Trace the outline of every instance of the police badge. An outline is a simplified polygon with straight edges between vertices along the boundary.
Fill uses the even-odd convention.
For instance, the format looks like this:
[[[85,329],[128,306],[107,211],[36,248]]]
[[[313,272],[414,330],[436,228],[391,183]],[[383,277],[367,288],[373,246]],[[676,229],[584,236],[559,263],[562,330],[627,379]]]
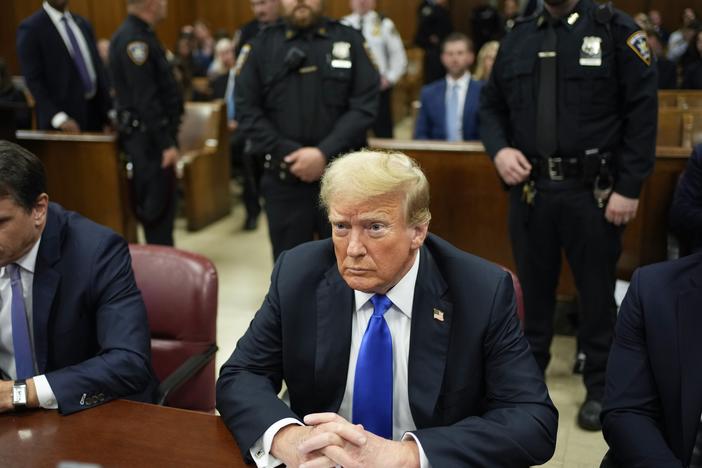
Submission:
[[[352,67],[352,62],[349,60],[350,56],[350,52],[351,44],[348,42],[336,42],[333,44],[332,53],[333,59],[331,62],[332,68],[345,68],[347,69]]]
[[[583,66],[602,66],[602,47],[601,49],[602,38],[595,36],[585,36],[582,43],[579,63]]]
[[[133,63],[139,66],[143,65],[147,61],[149,49],[148,46],[145,42],[139,41],[130,42],[127,46],[127,53],[129,57]]]

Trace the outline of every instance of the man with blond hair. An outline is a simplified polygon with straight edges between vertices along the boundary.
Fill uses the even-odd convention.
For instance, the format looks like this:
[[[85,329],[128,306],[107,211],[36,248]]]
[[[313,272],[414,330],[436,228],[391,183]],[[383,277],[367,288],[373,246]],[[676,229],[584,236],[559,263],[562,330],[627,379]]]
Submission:
[[[217,407],[247,459],[260,466],[362,466],[366,467],[525,466],[544,463],[553,455],[558,415],[550,400],[544,381],[521,333],[510,276],[491,263],[461,251],[428,232],[430,217],[428,180],[414,161],[402,154],[361,151],[334,160],[321,181],[321,200],[332,226],[332,239],[309,242],[281,254],[277,261],[267,297],[229,361],[222,368],[217,389]],[[277,397],[283,379],[288,387],[289,405]]]

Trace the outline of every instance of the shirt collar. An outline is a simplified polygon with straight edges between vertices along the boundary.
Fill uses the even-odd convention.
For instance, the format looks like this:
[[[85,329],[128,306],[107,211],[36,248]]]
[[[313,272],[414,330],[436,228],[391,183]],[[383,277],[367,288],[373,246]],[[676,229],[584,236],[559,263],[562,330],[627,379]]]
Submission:
[[[22,257],[13,263],[17,264],[23,269],[28,271],[34,275],[39,246],[41,241],[41,236],[35,243],[31,249]],[[2,267],[2,275],[4,275],[6,271],[6,267]]]
[[[402,313],[411,319],[412,315],[412,308],[414,296],[414,292],[417,279],[420,257],[420,251],[418,250],[413,264],[411,268],[396,285],[387,292],[386,295],[397,309]],[[354,290],[356,311],[358,312],[375,294]]]
[[[67,8],[64,12],[60,11],[51,6],[47,1],[43,2],[43,7],[46,12],[55,24],[56,23],[60,22],[62,17],[65,15],[67,18],[72,20],[72,17],[70,13]]]
[[[467,86],[471,75],[469,72],[465,72],[463,76],[456,80],[453,79],[450,75],[446,75],[447,86],[451,86],[455,84],[463,88]]]

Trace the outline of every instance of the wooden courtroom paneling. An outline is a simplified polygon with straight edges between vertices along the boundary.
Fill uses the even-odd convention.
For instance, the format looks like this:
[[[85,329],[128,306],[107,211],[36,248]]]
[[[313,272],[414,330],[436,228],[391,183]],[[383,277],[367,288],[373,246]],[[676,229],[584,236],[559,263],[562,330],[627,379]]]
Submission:
[[[109,227],[124,237],[130,242],[137,242],[136,227],[129,201],[126,179],[119,157],[116,138],[111,135],[86,133],[69,135],[58,132],[20,131],[17,134],[19,144],[26,148],[42,160],[47,174],[47,189],[51,200],[56,202],[68,209],[76,211],[96,222]]]
[[[492,163],[479,142],[458,143],[372,139],[369,144],[373,147],[400,151],[416,159],[425,171],[431,186],[431,205],[432,217],[430,230],[462,249],[508,267],[516,271],[513,261],[507,223],[508,209],[508,194],[503,189]],[[637,266],[665,260],[667,253],[667,239],[668,211],[678,176],[684,168],[690,153],[690,149],[658,147],[655,171],[647,180],[642,191],[637,218],[626,227],[623,238],[623,250],[618,266],[618,277],[628,280]],[[559,293],[567,295],[575,294],[572,275],[566,265],[561,274]]]

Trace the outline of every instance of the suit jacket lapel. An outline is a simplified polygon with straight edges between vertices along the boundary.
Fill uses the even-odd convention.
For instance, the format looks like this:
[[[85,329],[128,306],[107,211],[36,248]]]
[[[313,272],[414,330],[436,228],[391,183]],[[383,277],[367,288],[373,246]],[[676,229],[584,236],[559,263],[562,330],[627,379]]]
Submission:
[[[435,138],[443,140],[447,138],[448,133],[446,115],[446,88],[447,90],[445,78],[443,79],[440,85],[436,94],[438,114],[437,118],[440,125],[439,127],[441,134],[435,136]]]
[[[42,11],[44,18],[45,22],[47,23],[45,28],[43,28],[46,32],[48,36],[49,42],[56,44],[61,44],[57,46],[66,54],[66,59],[70,61],[71,64],[74,64],[73,59],[69,49],[64,40],[57,27],[53,22],[51,18],[46,11],[42,7]]]
[[[470,78],[468,88],[464,102],[463,121],[463,139],[468,140],[475,132],[475,123],[474,116],[477,115],[477,111],[479,103],[479,94],[477,91],[477,86],[474,79]]]
[[[60,283],[61,275],[53,267],[60,257],[60,248],[62,227],[57,216],[50,207],[47,217],[47,222],[41,240],[37,256],[33,282],[33,300],[32,309],[34,336],[34,344],[38,370],[41,375],[46,372],[48,352],[48,324],[55,295]]]
[[[447,356],[453,309],[452,305],[445,296],[447,287],[427,247],[422,247],[413,305],[408,370],[409,402],[414,422],[418,428],[426,427],[431,424],[434,411],[442,385]],[[438,312],[443,313],[441,321]]]
[[[678,331],[680,342],[679,346],[681,367],[681,418],[683,426],[683,445],[686,453],[691,453],[700,422],[700,414],[702,410],[702,374],[699,370],[699,366],[702,361],[702,281],[702,265],[698,265],[690,277],[691,288],[681,291],[678,295],[677,301]]]
[[[325,275],[325,279],[317,290],[317,318],[315,368],[315,383],[317,402],[330,411],[338,411],[342,401],[345,390],[350,352],[352,319],[354,300],[353,291],[344,281],[338,271],[335,262]]]

